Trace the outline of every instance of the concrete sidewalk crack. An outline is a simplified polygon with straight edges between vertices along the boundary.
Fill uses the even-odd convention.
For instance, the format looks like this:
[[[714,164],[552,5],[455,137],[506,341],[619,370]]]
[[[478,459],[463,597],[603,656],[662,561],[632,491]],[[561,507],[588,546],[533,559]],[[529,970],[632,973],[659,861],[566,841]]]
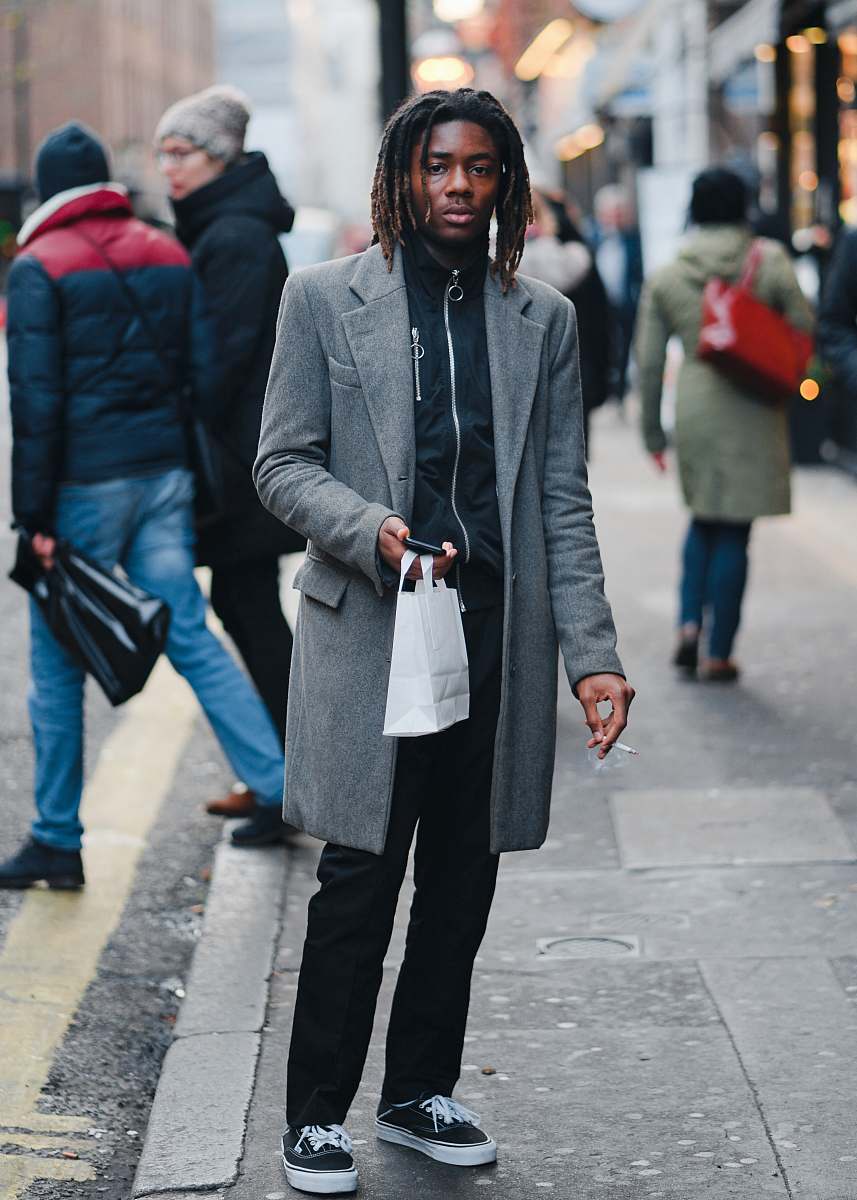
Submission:
[[[761,1121],[789,1200],[795,1199],[786,1170],[763,1106],[758,1089],[747,1068],[740,1050],[729,1026],[706,978],[704,970],[699,960],[693,960],[706,993],[726,1034],[752,1097]]]
[[[172,1044],[200,1038],[204,1038],[212,1036],[228,1036],[236,1034],[250,1034],[259,1035],[264,1029],[264,1025],[244,1028],[195,1030],[186,1034],[175,1034]]]

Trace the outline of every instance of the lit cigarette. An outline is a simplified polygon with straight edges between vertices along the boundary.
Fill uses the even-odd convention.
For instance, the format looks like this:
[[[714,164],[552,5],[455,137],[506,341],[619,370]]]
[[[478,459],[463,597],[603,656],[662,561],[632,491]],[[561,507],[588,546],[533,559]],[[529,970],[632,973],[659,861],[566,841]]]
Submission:
[[[637,756],[639,755],[639,751],[621,742],[618,741],[612,744],[616,748],[630,755]]]

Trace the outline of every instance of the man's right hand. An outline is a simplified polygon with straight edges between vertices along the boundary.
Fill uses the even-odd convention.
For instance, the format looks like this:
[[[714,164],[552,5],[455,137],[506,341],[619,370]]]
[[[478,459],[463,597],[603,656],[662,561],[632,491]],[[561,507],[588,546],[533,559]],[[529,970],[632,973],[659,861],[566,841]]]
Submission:
[[[407,549],[404,545],[404,539],[410,536],[410,530],[399,517],[393,516],[387,518],[381,527],[378,537],[378,550],[383,560],[398,576],[401,571],[401,560]],[[445,552],[444,556],[435,556],[433,560],[433,575],[435,579],[443,578],[451,568],[458,553],[451,542],[446,541],[441,544]],[[422,570],[419,558],[417,557],[404,578],[411,580],[422,579]]]
[[[41,533],[37,533],[32,536],[31,544],[33,552],[40,561],[42,566],[46,570],[50,570],[54,564],[54,556],[56,548],[56,542],[54,538]]]

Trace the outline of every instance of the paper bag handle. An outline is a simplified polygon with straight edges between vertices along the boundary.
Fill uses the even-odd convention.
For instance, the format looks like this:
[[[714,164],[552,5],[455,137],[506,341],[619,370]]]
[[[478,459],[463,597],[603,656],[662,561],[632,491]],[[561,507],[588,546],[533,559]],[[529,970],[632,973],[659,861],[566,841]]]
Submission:
[[[407,549],[401,559],[399,591],[401,591],[408,571],[415,560],[419,557],[423,573],[422,581],[416,581],[425,584],[428,580],[428,591],[433,587],[433,558],[430,554],[419,556],[414,550]]]
[[[425,597],[436,587],[445,587],[443,580],[433,581],[433,556],[429,554],[420,556],[415,552],[409,549],[404,554],[401,561],[399,591],[401,593],[407,573],[416,558],[420,558],[423,575],[422,579],[417,581],[415,593],[418,599],[423,601],[423,610],[431,639],[433,648],[438,650],[439,644],[439,635],[432,615],[431,606],[424,603]]]

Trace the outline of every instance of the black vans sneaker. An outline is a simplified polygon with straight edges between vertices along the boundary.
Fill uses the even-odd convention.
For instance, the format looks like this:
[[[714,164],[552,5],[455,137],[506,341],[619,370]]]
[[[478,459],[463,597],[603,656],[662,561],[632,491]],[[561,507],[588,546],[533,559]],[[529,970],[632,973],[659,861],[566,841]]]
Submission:
[[[282,1156],[288,1183],[295,1189],[312,1194],[332,1194],[354,1192],[357,1188],[358,1174],[353,1164],[351,1140],[341,1125],[320,1126],[314,1125],[287,1129],[282,1139]]]
[[[420,1151],[436,1161],[459,1166],[471,1166],[494,1162],[497,1156],[497,1148],[493,1139],[478,1127],[479,1117],[450,1098],[435,1095],[403,1105],[390,1105],[382,1099],[378,1109],[375,1126],[377,1138]]]
[[[16,854],[0,864],[0,889],[26,889],[37,883],[46,882],[50,888],[60,890],[72,890],[82,888],[85,882],[80,852],[57,849],[39,842],[32,837]]]

